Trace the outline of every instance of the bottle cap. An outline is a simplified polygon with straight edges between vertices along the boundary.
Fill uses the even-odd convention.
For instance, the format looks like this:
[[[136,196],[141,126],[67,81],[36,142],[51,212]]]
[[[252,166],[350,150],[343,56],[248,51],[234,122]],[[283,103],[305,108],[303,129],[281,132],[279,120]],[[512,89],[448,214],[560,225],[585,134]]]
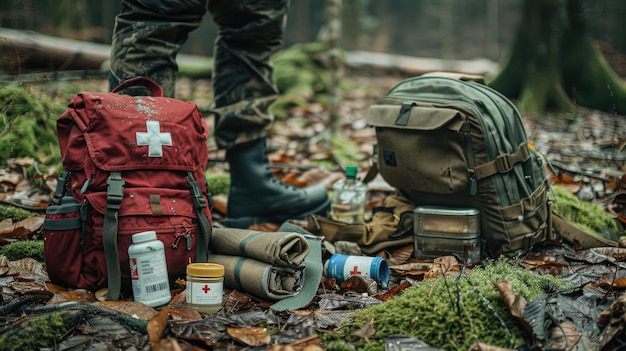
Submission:
[[[208,263],[189,263],[186,268],[186,273],[189,275],[203,277],[219,277],[224,275],[224,267],[223,265]]]
[[[346,166],[345,173],[346,177],[351,178],[356,178],[357,173],[358,169],[357,166]]]
[[[147,241],[154,240],[157,238],[156,232],[154,231],[145,231],[147,232],[142,232],[135,234],[132,235],[132,239],[133,243],[138,243]]]

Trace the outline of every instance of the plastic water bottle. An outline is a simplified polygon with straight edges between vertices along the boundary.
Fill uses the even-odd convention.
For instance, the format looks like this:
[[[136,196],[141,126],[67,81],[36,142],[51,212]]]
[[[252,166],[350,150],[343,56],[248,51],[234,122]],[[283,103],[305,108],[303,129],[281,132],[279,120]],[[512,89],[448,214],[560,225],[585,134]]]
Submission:
[[[340,221],[351,224],[357,224],[364,223],[364,216],[366,205],[367,186],[361,181],[357,179],[357,166],[347,166],[345,173],[346,179],[337,181],[333,186],[334,194],[333,201],[331,205],[331,218]]]
[[[133,244],[128,249],[133,293],[133,297],[135,301],[141,302],[151,307],[155,307],[167,304],[171,299],[166,260],[163,243],[157,239],[156,232],[152,231],[147,231],[135,234],[132,237]]]

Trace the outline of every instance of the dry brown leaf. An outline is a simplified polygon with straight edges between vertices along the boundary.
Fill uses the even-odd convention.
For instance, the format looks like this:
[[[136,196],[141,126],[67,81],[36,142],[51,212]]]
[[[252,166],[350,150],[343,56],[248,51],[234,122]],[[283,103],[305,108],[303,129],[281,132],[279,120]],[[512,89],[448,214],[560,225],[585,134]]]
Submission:
[[[435,278],[442,274],[446,276],[460,273],[460,264],[454,256],[442,256],[444,257],[434,258],[432,268],[425,274],[424,278],[427,279]]]
[[[13,222],[11,218],[7,218],[0,222],[0,236],[7,236],[5,235],[10,234],[13,232],[14,228]]]
[[[19,222],[15,224],[15,227],[18,228],[22,227],[26,229],[29,233],[30,234],[34,233],[38,231],[42,228],[44,220],[44,217],[38,216],[33,216]]]
[[[409,259],[413,257],[414,249],[414,245],[412,244],[408,244],[408,245],[397,247],[391,252],[391,256],[394,261],[397,262],[405,262],[409,260]]]
[[[530,326],[524,317],[524,310],[526,306],[527,302],[523,297],[513,291],[512,285],[511,281],[501,281],[493,283],[503,300],[511,313],[528,333],[528,335],[533,335],[532,326]]]
[[[17,238],[29,236],[41,229],[43,225],[44,217],[34,216],[13,224],[11,219],[6,219],[0,223],[0,236],[5,237]]]
[[[177,339],[171,338],[165,338],[167,339],[163,339],[159,340],[157,348],[152,347],[152,350],[169,351],[176,351],[189,350],[193,350],[193,348],[183,348]]]
[[[166,306],[161,309],[159,313],[154,316],[148,321],[147,328],[147,332],[149,340],[151,346],[153,351],[160,351],[160,341],[162,338],[163,333],[168,324],[169,312],[169,308]]]
[[[30,281],[15,281],[9,284],[14,291],[24,295],[32,293],[49,293],[47,289],[43,284]]]
[[[90,303],[96,301],[95,294],[85,289],[78,289],[74,290],[68,290],[55,293],[53,297],[46,304],[56,304],[73,301],[78,302],[85,302]],[[50,288],[50,284],[47,284],[48,289]]]
[[[115,311],[133,316],[143,320],[149,320],[159,313],[156,310],[142,303],[133,301],[99,301],[95,303],[95,304]]]
[[[5,186],[8,188],[13,189],[21,182],[23,178],[20,174],[13,172],[7,172],[3,170],[4,171],[0,171],[0,185]]]
[[[236,290],[234,290],[226,296],[224,303],[224,309],[229,312],[235,312],[249,309],[253,307],[252,300],[251,296],[247,294],[242,293]]]
[[[275,344],[266,350],[270,351],[319,351],[323,350],[320,345],[320,341],[319,336],[316,334],[301,339],[289,344]]]
[[[616,279],[614,280],[613,285],[614,288],[622,289],[626,289],[626,277],[621,277],[623,278]]]
[[[407,281],[405,281],[400,284],[386,291],[385,293],[381,294],[375,296],[375,298],[384,302],[389,300],[393,298],[407,288],[413,285]]]
[[[201,315],[196,309],[185,307],[179,306],[169,305],[169,310],[170,316],[172,320],[181,321],[198,321],[202,319]]]
[[[359,293],[366,293],[370,296],[374,296],[378,293],[377,282],[373,279],[369,277],[361,275],[355,275],[344,281],[340,283],[341,290],[346,291],[351,291]]]
[[[6,256],[2,255],[0,255],[0,276],[3,276],[7,274],[10,270],[9,264],[9,260]]]
[[[269,345],[271,342],[271,337],[265,328],[257,327],[251,327],[249,328],[227,328],[227,334],[236,340],[248,346],[254,346]]]
[[[28,277],[34,275],[35,279],[43,277],[45,281],[48,277],[46,272],[42,263],[34,259],[30,258],[24,258],[19,260],[9,262],[10,272],[7,274],[19,274],[19,276],[26,279]]]
[[[570,351],[574,349],[579,341],[581,336],[574,323],[568,320],[564,320],[560,325],[551,328],[549,337],[544,349],[549,350],[559,350]]]

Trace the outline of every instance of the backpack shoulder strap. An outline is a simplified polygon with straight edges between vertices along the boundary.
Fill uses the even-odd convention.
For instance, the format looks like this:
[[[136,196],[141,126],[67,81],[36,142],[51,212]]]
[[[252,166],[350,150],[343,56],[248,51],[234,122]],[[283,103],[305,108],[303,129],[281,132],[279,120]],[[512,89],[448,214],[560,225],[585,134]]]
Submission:
[[[210,223],[203,210],[207,207],[207,201],[198,182],[194,177],[192,172],[187,172],[187,181],[190,187],[194,208],[199,224],[199,229],[196,241],[196,262],[207,262],[209,253],[209,245],[212,233],[212,228]]]
[[[121,176],[121,172],[115,171],[111,172],[107,180],[107,205],[104,217],[103,232],[103,244],[106,260],[108,284],[107,300],[118,300],[121,292],[121,271],[118,253],[117,237],[118,223],[118,215],[124,194],[123,192],[125,183]]]

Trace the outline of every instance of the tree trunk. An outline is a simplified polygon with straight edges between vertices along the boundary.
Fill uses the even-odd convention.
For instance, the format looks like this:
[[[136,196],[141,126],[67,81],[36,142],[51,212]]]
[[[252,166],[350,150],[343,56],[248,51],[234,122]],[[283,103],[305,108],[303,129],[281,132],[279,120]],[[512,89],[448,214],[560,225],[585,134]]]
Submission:
[[[521,110],[529,112],[539,112],[550,110],[569,112],[575,111],[577,105],[609,112],[622,114],[626,113],[626,89],[623,83],[608,64],[600,51],[595,45],[583,14],[585,0],[524,0],[523,19],[509,55],[503,62],[502,69],[489,85],[513,100],[517,100]]]

